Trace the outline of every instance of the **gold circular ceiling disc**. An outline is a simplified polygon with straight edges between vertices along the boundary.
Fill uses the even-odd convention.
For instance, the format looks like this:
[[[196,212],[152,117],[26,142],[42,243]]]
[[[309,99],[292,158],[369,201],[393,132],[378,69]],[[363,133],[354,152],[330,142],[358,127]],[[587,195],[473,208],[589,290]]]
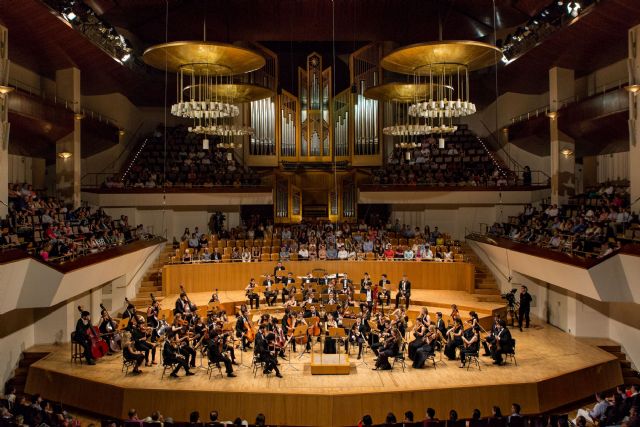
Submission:
[[[263,56],[249,49],[228,44],[215,42],[195,41],[178,41],[156,45],[149,48],[143,53],[144,62],[157,69],[164,70],[166,65],[168,71],[177,72],[181,67],[185,70],[192,71],[197,74],[224,75],[234,75],[246,73],[262,68],[266,62]],[[194,65],[189,68],[190,63]]]
[[[384,102],[384,101],[390,101],[403,102],[407,103],[426,98],[433,90],[437,90],[442,85],[432,85],[428,83],[419,83],[417,84],[409,83],[389,82],[384,84],[367,88],[364,93],[364,97]],[[444,86],[444,89],[454,90],[449,86]]]
[[[470,71],[478,70],[495,64],[502,57],[502,52],[499,48],[485,43],[473,41],[435,41],[402,47],[393,51],[381,60],[381,66],[388,71],[413,75],[429,75],[430,69],[433,74],[453,74],[458,72],[460,66],[465,66]]]
[[[208,87],[208,95],[211,100],[217,99],[223,102],[246,103],[256,101],[274,96],[276,94],[271,89],[251,84],[239,83],[235,83],[233,84],[222,84],[212,85]],[[197,91],[200,87],[200,85],[195,85],[193,86],[187,86],[183,89],[186,93],[190,92],[192,88]]]

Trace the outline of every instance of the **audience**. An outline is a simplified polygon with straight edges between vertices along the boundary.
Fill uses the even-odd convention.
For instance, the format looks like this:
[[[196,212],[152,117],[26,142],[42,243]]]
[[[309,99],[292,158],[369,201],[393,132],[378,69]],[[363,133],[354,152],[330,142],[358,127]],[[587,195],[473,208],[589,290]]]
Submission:
[[[67,259],[90,253],[96,253],[114,246],[119,246],[137,239],[144,234],[142,226],[130,227],[126,215],[114,220],[101,209],[93,210],[89,207],[72,208],[53,198],[44,197],[36,193],[29,184],[9,184],[9,212],[7,218],[0,221],[0,248],[21,248],[39,257],[45,261],[51,261]]]
[[[102,188],[142,188],[181,187],[189,188],[194,187],[210,188],[218,186],[251,186],[260,185],[261,179],[254,170],[239,165],[234,157],[232,148],[218,148],[219,138],[212,138],[210,149],[204,149],[202,145],[202,136],[188,132],[186,125],[168,129],[166,149],[166,180],[163,180],[165,169],[165,141],[160,131],[148,138],[147,142],[123,175],[119,179],[115,177],[107,178]]]
[[[526,205],[523,211],[518,216],[510,217],[508,223],[493,223],[487,234],[509,238],[517,242],[588,257],[604,257],[620,248],[622,241],[631,239],[639,225],[638,216],[630,212],[628,192],[628,187],[606,184],[598,188],[590,189],[582,195],[574,197],[569,204],[559,207],[554,204],[547,205],[538,210],[530,204]]]

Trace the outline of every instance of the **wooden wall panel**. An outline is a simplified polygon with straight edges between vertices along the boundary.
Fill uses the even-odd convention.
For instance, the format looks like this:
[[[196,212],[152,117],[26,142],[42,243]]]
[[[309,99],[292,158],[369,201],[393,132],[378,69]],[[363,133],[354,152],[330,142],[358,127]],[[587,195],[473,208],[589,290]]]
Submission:
[[[472,292],[474,288],[474,268],[472,264],[458,262],[454,263],[385,261],[289,261],[283,265],[296,276],[302,276],[316,269],[326,269],[329,274],[337,272],[347,273],[353,282],[358,284],[365,271],[369,273],[374,281],[379,280],[382,273],[386,273],[395,288],[405,272],[414,289],[453,290]],[[215,289],[224,290],[242,290],[253,276],[259,284],[262,280],[260,276],[267,273],[272,274],[276,262],[253,262],[251,263],[219,263],[167,265],[163,267],[163,289],[164,295],[179,293],[179,285],[183,284],[187,292],[209,292]]]

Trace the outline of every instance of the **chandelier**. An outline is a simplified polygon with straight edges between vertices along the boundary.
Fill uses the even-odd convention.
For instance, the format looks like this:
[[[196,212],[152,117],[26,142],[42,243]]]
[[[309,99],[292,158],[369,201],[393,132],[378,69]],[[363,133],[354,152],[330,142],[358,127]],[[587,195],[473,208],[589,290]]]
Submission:
[[[383,133],[390,136],[405,137],[423,136],[433,134],[446,134],[455,132],[457,128],[452,122],[452,116],[422,115],[411,114],[411,107],[436,90],[451,92],[453,87],[447,86],[438,87],[428,83],[402,83],[393,82],[371,87],[365,90],[363,96],[383,102],[388,102],[394,105],[394,124],[383,128]]]
[[[408,117],[431,121],[426,125],[417,127],[403,124],[391,126],[386,133],[391,135],[432,134],[445,134],[454,132],[458,129],[453,123],[453,119],[471,115],[476,112],[476,106],[470,99],[469,72],[495,64],[502,55],[500,49],[488,44],[472,41],[437,41],[402,47],[390,53],[381,60],[381,66],[388,71],[411,76],[413,83],[411,87],[412,93],[406,97],[410,99],[405,111]]]
[[[273,96],[271,89],[251,84],[233,82],[236,77],[256,70],[263,67],[266,61],[260,54],[245,48],[222,43],[202,41],[179,41],[152,46],[144,52],[143,58],[146,63],[156,68],[176,73],[176,101],[170,109],[172,115],[191,120],[193,125],[188,127],[188,131],[196,134],[228,137],[251,135],[255,131],[251,128],[230,122],[240,116],[240,109],[236,104],[245,103]]]

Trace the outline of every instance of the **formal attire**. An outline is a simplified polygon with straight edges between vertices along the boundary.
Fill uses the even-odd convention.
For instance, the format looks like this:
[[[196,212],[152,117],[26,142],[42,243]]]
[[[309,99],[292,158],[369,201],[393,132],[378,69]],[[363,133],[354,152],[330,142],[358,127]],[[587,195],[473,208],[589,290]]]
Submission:
[[[492,355],[493,358],[496,364],[501,364],[503,361],[503,354],[509,353],[513,351],[513,342],[511,334],[509,330],[505,327],[500,330],[496,336],[496,346]]]
[[[210,338],[207,348],[207,352],[210,363],[218,364],[223,361],[227,375],[233,373],[232,363],[231,359],[222,353],[220,345],[218,341],[221,337]]]
[[[265,288],[264,294],[267,303],[269,307],[270,306],[274,305],[278,295],[277,291],[272,289],[273,284],[274,286],[274,281],[270,279],[268,279],[263,281],[263,285]]]
[[[405,305],[408,310],[410,302],[411,286],[411,282],[407,280],[401,280],[398,286],[398,292],[396,296],[396,308],[399,306],[400,300],[404,295]]]
[[[527,292],[520,294],[519,302],[518,321],[520,330],[522,330],[523,325],[523,321],[526,322],[524,327],[528,328],[530,321],[530,306],[532,299],[531,295]]]
[[[90,323],[85,324],[82,319],[78,319],[75,330],[74,337],[73,336],[74,341],[81,345],[83,348],[83,354],[85,358],[88,363],[93,363],[93,358],[91,350],[91,343],[87,331],[89,327],[91,327]]]

